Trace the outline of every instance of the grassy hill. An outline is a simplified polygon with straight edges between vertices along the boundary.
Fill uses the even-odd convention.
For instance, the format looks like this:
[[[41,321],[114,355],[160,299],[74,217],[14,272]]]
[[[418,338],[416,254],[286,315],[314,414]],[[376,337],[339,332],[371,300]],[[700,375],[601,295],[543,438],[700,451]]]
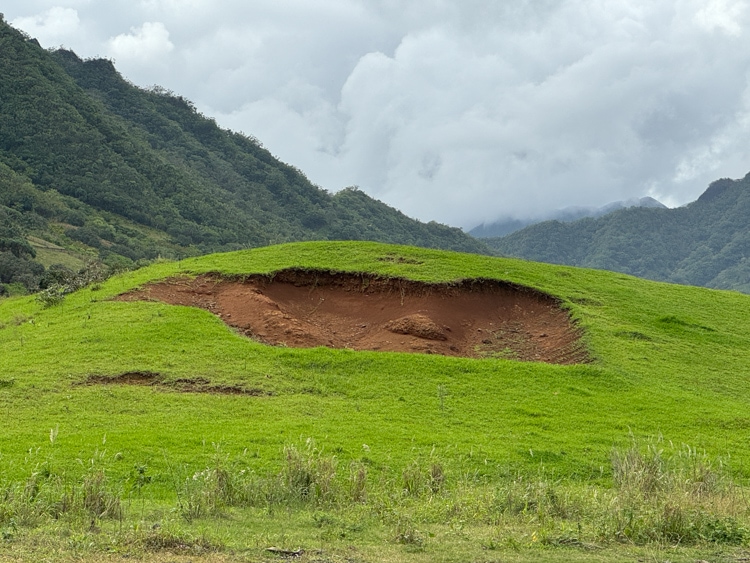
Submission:
[[[651,556],[674,561],[739,557],[750,536],[750,509],[744,493],[750,465],[747,447],[750,345],[749,297],[738,293],[652,282],[614,273],[375,243],[312,242],[282,245],[156,264],[82,289],[49,308],[33,297],[0,300],[0,421],[0,506],[1,554],[91,558],[110,553],[166,558],[168,553],[212,560],[266,560],[268,547],[307,551],[305,560],[616,561]],[[122,302],[111,298],[152,281],[181,275],[268,276],[288,268],[361,273],[435,283],[472,279],[500,280],[543,292],[558,300],[581,330],[591,361],[573,365],[322,348],[302,349],[266,346],[243,336],[206,310],[148,301]]]
[[[750,175],[740,180],[723,179],[712,183],[700,198],[687,206],[675,209],[641,208],[624,209],[596,219],[589,218],[570,223],[553,221],[536,224],[504,237],[484,240],[491,248],[504,255],[546,262],[612,270],[655,280],[750,292],[750,261],[750,240],[748,218],[750,214]]]
[[[98,259],[112,266],[126,267],[160,257],[176,258],[298,240],[375,240],[421,246],[490,253],[484,246],[458,229],[435,223],[419,223],[353,187],[333,195],[310,182],[300,170],[279,161],[256,139],[224,130],[182,97],[159,88],[145,90],[132,85],[119,74],[110,60],[83,60],[69,50],[45,51],[38,43],[0,20],[0,265],[0,285],[19,284],[34,290],[54,256],[39,250],[50,246],[28,242],[34,237],[60,248],[61,265]]]

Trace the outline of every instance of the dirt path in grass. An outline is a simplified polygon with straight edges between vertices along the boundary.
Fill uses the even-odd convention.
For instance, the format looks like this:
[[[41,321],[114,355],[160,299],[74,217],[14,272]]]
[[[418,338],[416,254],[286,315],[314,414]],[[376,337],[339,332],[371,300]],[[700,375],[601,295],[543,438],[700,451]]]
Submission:
[[[300,270],[285,270],[273,276],[249,276],[241,280],[205,275],[194,278],[172,278],[148,285],[120,296],[120,300],[155,300],[177,305],[195,306],[208,310],[249,337],[266,344],[293,347],[326,347],[436,354],[470,357],[497,357],[562,364],[588,362],[587,352],[580,340],[580,332],[554,298],[535,290],[497,281],[470,280],[449,284],[427,284],[399,279],[374,277],[367,274],[347,274]]]

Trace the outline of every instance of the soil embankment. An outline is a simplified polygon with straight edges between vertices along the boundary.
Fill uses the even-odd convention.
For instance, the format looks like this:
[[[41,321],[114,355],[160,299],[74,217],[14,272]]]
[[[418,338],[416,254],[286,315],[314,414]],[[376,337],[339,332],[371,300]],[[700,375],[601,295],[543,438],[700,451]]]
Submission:
[[[447,284],[429,284],[400,279],[375,277],[368,274],[353,274],[300,270],[284,270],[271,277],[258,275],[235,279],[213,275],[173,278],[150,284],[120,296],[119,300],[156,300],[172,304],[199,307],[214,313],[226,323],[253,339],[271,345],[294,347],[326,347],[437,354],[478,358],[496,357],[561,364],[588,362],[587,350],[580,340],[581,332],[572,323],[568,314],[554,298],[535,290],[492,280],[468,280]]]

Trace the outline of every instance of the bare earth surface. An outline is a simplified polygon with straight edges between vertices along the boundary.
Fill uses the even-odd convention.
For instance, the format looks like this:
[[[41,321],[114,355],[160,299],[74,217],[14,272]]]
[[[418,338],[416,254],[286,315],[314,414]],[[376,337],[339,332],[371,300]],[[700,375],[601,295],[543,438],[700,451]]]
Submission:
[[[214,275],[166,279],[121,295],[120,300],[155,300],[171,304],[200,307],[217,315],[226,323],[253,339],[271,345],[294,347],[325,347],[437,354],[478,358],[496,357],[561,364],[588,362],[587,350],[580,340],[581,333],[555,299],[535,290],[491,280],[470,280],[449,284],[428,284],[400,279],[316,271],[286,270],[272,276],[249,276],[242,279],[229,279]]]

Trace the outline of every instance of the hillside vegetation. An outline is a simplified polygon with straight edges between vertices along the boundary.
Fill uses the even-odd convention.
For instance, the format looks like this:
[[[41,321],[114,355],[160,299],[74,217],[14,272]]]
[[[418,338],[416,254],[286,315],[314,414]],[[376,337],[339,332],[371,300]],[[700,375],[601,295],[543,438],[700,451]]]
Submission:
[[[714,182],[698,200],[684,207],[674,209],[642,208],[624,209],[596,219],[589,218],[570,223],[554,221],[536,224],[504,237],[483,240],[500,254],[545,262],[611,270],[655,280],[750,292],[750,175],[740,180],[723,179]]]
[[[456,228],[415,221],[353,187],[333,195],[310,182],[300,170],[279,161],[256,139],[219,128],[212,119],[200,114],[188,100],[160,88],[143,90],[122,79],[110,60],[82,60],[69,50],[45,51],[33,40],[0,20],[0,271],[0,285],[19,284],[30,290],[45,286],[44,269],[56,263],[73,270],[93,259],[119,268],[160,257],[174,258],[297,240],[373,240],[485,253],[487,248]]]
[[[502,561],[736,560],[750,539],[750,509],[745,490],[750,463],[747,446],[750,349],[749,297],[737,293],[651,282],[616,273],[374,243],[309,241],[157,264],[81,289],[53,305],[31,297],[0,300],[0,415],[5,422],[0,437],[0,549],[38,559],[50,556],[94,559],[103,553],[202,556],[212,560],[266,560],[271,546],[293,554],[302,547],[305,561],[385,560]],[[270,347],[238,333],[208,311],[150,301],[121,302],[111,298],[153,281],[209,273],[237,279],[256,273],[269,277],[290,267],[307,271],[348,272],[437,283],[471,279],[501,280],[549,294],[565,307],[582,333],[590,361],[572,365],[520,362],[494,355],[481,359],[340,349]]]

